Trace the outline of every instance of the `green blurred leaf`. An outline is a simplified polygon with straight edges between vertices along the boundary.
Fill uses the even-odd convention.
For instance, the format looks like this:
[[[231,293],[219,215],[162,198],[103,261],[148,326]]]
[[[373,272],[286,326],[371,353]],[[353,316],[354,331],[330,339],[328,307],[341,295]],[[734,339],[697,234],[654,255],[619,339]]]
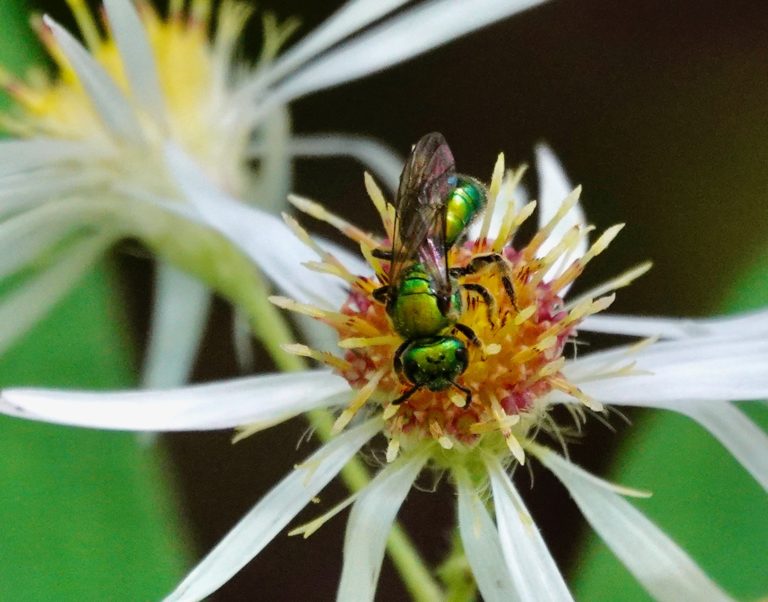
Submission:
[[[0,547],[0,599],[32,601],[67,600],[155,600],[177,582],[187,563],[161,449],[141,447],[133,434],[91,431],[1,418],[0,425],[0,477],[3,493],[0,497],[0,522],[3,526]],[[91,273],[55,311],[0,360],[0,385],[38,385],[89,388],[118,388],[136,385],[135,368],[119,300],[104,266]],[[0,63],[18,74],[41,55],[28,30],[25,4],[14,0],[0,1]]]
[[[738,599],[753,600],[768,594],[768,572],[764,563],[768,555],[768,499],[764,491],[708,433],[690,420],[668,412],[653,412],[645,415],[636,423],[615,462],[612,472],[614,478],[623,484],[653,490],[652,499],[634,502],[691,554],[704,570]],[[599,539],[591,533],[572,573],[573,591],[579,599],[592,601],[615,600],[619,594],[622,601],[649,600],[648,596]],[[733,312],[768,306],[768,252],[741,277],[723,306],[726,311]],[[768,408],[760,402],[740,405],[756,423],[768,431]]]

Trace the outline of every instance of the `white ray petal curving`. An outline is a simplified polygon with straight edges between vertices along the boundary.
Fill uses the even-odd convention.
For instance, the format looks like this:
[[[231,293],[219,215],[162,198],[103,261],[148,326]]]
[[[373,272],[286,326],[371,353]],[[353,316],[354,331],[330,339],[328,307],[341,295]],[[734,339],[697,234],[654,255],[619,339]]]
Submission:
[[[326,371],[307,371],[298,373],[270,374],[168,390],[150,391],[95,392],[52,390],[27,388],[5,389],[0,394],[0,412],[27,419],[92,428],[145,431],[173,431],[225,429],[248,424],[262,424],[267,427],[312,409],[340,404],[345,401],[349,388],[345,380]]]
[[[568,490],[590,524],[627,568],[654,598],[662,602],[678,602],[682,600],[705,600],[709,602],[724,601],[731,599],[703,573],[690,557],[654,524],[614,491],[612,485],[593,476],[549,450],[538,448],[534,453],[543,464],[555,474]]]
[[[61,163],[104,158],[111,155],[110,148],[104,148],[100,145],[77,141],[41,137],[21,140],[15,139],[0,140],[0,178],[12,174],[21,173],[33,169],[48,168]]]
[[[311,135],[295,136],[291,139],[289,147],[292,155],[300,157],[305,156],[310,157],[347,156],[355,159],[380,179],[390,192],[396,192],[404,162],[403,158],[387,145],[373,138],[359,135],[329,133]]]
[[[139,144],[143,139],[140,127],[135,114],[128,101],[110,77],[98,63],[69,32],[48,16],[44,16],[44,22],[51,30],[62,51],[73,68],[105,126],[117,137],[126,141]]]
[[[483,501],[467,476],[461,472],[455,472],[458,495],[458,518],[459,530],[466,555],[479,590],[486,602],[535,602],[520,598],[512,581],[505,561],[496,527],[490,517]]]
[[[292,47],[280,55],[274,63],[266,67],[264,71],[246,85],[245,91],[252,93],[259,91],[299,68],[332,46],[350,35],[405,4],[409,0],[351,0],[318,27]]]
[[[382,470],[363,491],[355,502],[349,517],[345,536],[343,569],[336,600],[340,602],[358,602],[373,601],[384,555],[387,540],[397,513],[428,457],[424,452],[417,452],[408,456],[403,456]]]
[[[211,302],[211,293],[206,286],[194,277],[159,259],[156,266],[154,295],[149,337],[142,373],[142,386],[151,389],[167,388],[180,386],[187,381],[194,365],[200,343],[204,334]]]
[[[657,336],[662,338],[669,339],[716,335],[727,336],[750,336],[757,332],[768,333],[768,310],[757,310],[736,315],[711,318],[680,318],[648,317],[624,315],[600,314],[587,317],[579,326],[579,330],[632,336],[649,337]]]
[[[264,102],[267,107],[288,102],[304,95],[362,77],[404,61],[492,23],[541,3],[543,0],[447,0],[433,0],[415,6],[328,52],[276,86],[271,96],[267,96]]]
[[[79,281],[101,256],[113,240],[109,236],[93,236],[72,244],[66,251],[62,251],[54,264],[41,272],[33,275],[9,293],[5,294],[0,302],[0,353],[6,350],[22,335],[49,312]]]
[[[170,171],[183,194],[196,208],[205,224],[219,231],[239,248],[284,292],[297,300],[336,309],[345,301],[348,292],[336,280],[306,269],[300,264],[307,261],[317,261],[317,256],[299,240],[282,220],[256,208],[247,206],[227,196],[219,190],[207,179],[198,166],[177,147],[168,145],[166,156]],[[370,272],[370,268],[354,255],[328,244],[329,250],[354,273],[362,274]]]
[[[548,223],[558,210],[567,196],[571,193],[573,187],[562,166],[552,150],[544,144],[536,146],[536,160],[539,183],[539,227]],[[586,228],[586,219],[579,200],[558,224],[538,250],[537,257],[543,257],[557,245],[568,231],[575,226],[579,226],[582,230]],[[573,260],[581,257],[586,253],[588,246],[588,239],[584,236],[579,242],[577,248],[571,256],[559,259],[548,271],[544,278],[545,282],[551,280],[560,274]],[[567,287],[563,292],[567,292]]]
[[[167,602],[188,602],[201,600],[218,589],[249,562],[255,556],[308,504],[327,483],[331,481],[364,444],[381,429],[380,419],[374,419],[341,434],[326,444],[295,469],[267,494],[222,540],[164,601]]]
[[[104,5],[115,42],[119,50],[120,58],[134,98],[141,107],[163,128],[166,124],[165,105],[156,64],[148,34],[131,0],[104,0]]]
[[[519,599],[544,602],[549,601],[572,601],[573,599],[563,578],[524,503],[510,479],[496,458],[488,457],[484,459],[490,476],[501,545],[512,580],[517,590]]]
[[[42,253],[61,241],[77,229],[93,223],[98,219],[98,212],[104,213],[104,209],[93,211],[95,205],[86,203],[60,203],[52,202],[15,216],[0,223],[0,278],[10,275],[29,265],[40,257]]]
[[[563,371],[566,377],[588,395],[600,401],[608,403],[655,407],[659,404],[676,401],[755,400],[768,398],[768,340],[714,337],[707,337],[658,343],[634,353],[625,348],[594,354],[567,364]],[[635,374],[608,375],[608,370],[633,363]],[[558,394],[552,398],[562,402],[564,397]]]

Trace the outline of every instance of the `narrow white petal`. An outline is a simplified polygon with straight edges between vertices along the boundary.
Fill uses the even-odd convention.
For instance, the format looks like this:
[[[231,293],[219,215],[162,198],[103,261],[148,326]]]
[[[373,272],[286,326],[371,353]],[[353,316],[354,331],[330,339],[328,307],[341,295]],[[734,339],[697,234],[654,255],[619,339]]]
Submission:
[[[548,146],[542,144],[537,146],[536,151],[537,169],[539,181],[539,227],[549,222],[556,213],[565,199],[572,191],[573,187],[557,157]],[[580,202],[577,202],[559,223],[541,246],[537,253],[537,257],[543,257],[557,245],[568,231],[575,226],[579,226],[582,230],[586,228],[586,219]],[[550,269],[545,276],[545,281],[551,280],[561,273],[573,260],[582,257],[588,248],[588,239],[583,236],[572,256],[559,259]]]
[[[346,289],[331,278],[308,270],[301,266],[302,262],[318,260],[316,255],[295,237],[293,233],[281,219],[267,213],[234,200],[219,190],[203,175],[198,166],[179,149],[170,145],[166,154],[170,172],[185,196],[199,212],[204,222],[222,233],[256,264],[282,291],[300,301],[319,304],[325,307],[338,308],[347,297]],[[353,273],[366,273],[370,270],[357,258],[337,247],[331,250]]]
[[[472,484],[466,476],[456,473],[458,495],[458,515],[459,529],[465,552],[479,590],[486,602],[535,602],[520,598],[510,576],[501,547],[498,533],[483,502]]]
[[[148,346],[143,366],[142,385],[146,388],[154,389],[180,386],[187,381],[195,362],[199,346],[205,330],[212,295],[205,285],[193,277],[162,261],[158,261],[156,268],[153,307]]]
[[[43,137],[23,140],[10,139],[6,140],[0,140],[0,177],[29,170],[50,167],[56,164],[66,162],[74,162],[96,158],[102,158],[110,150],[99,145],[82,142]]]
[[[157,391],[94,392],[52,390],[24,388],[3,390],[0,396],[0,412],[22,418],[91,428],[146,431],[176,431],[224,429],[252,423],[262,423],[269,427],[308,410],[340,404],[350,388],[344,379],[325,371],[307,371],[299,373],[263,375],[209,384]]]
[[[67,197],[74,193],[82,194],[84,190],[93,189],[103,184],[108,176],[104,170],[64,167],[52,167],[33,170],[0,178],[0,217],[4,217],[30,209],[50,201],[71,201]]]
[[[140,106],[162,126],[165,126],[165,115],[164,102],[152,48],[145,28],[131,0],[103,0],[108,19],[133,96]]]
[[[376,477],[363,491],[353,506],[347,525],[344,548],[344,558],[342,574],[337,595],[337,602],[356,602],[373,601],[388,536],[397,513],[427,459],[426,453],[416,453],[409,456],[403,456],[380,472]]]
[[[768,492],[768,435],[764,432],[733,404],[726,402],[706,402],[697,402],[659,403],[658,407],[682,413],[697,421],[717,439],[755,479]]]
[[[356,79],[397,64],[506,17],[541,3],[544,0],[475,0],[471,3],[464,0],[433,0],[414,7],[330,51],[275,87],[274,96],[266,100],[267,105],[282,104],[310,93]]]
[[[285,52],[256,79],[247,86],[252,90],[258,90],[270,85],[301,66],[346,37],[396,9],[407,2],[407,0],[352,0],[345,5],[298,43]]]
[[[326,134],[306,135],[293,137],[290,144],[290,150],[293,155],[298,156],[323,157],[328,156],[348,156],[355,159],[377,176],[391,192],[396,192],[404,162],[403,158],[386,144],[372,138],[358,135],[338,134]]]
[[[111,239],[103,236],[97,236],[80,241],[61,253],[52,266],[33,276],[9,293],[5,294],[0,302],[0,354],[4,351],[38,321],[44,317],[78,282],[99,258],[111,243]]]
[[[511,577],[521,600],[554,601],[569,601],[573,599],[563,578],[524,503],[503,468],[495,458],[486,458],[486,466],[490,475],[499,534],[501,545]]]
[[[246,194],[246,201],[272,213],[277,214],[286,209],[288,205],[287,197],[292,187],[293,167],[289,145],[292,124],[288,110],[284,107],[279,107],[267,116],[266,120],[256,130],[254,144],[258,144],[262,151],[259,156],[258,170],[252,173]]]
[[[768,343],[762,336],[757,339],[713,337],[704,337],[659,343],[630,354],[627,347],[591,355],[567,364],[563,371],[567,378],[579,386],[587,395],[607,403],[656,407],[661,403],[678,401],[717,400],[754,400],[768,398]],[[635,375],[607,375],[610,369],[633,363]]]
[[[201,600],[218,589],[240,570],[270,542],[323,487],[334,478],[343,467],[357,452],[381,427],[380,419],[372,419],[364,424],[345,432],[326,444],[295,469],[265,496],[222,540],[165,600],[165,602],[184,602]]]
[[[73,68],[86,91],[95,109],[99,114],[105,126],[117,137],[133,143],[140,143],[142,139],[141,130],[132,108],[125,97],[110,77],[104,70],[79,42],[65,29],[49,17],[45,15],[44,22],[51,30],[62,51]]]
[[[548,450],[540,449],[536,454],[539,460],[553,472],[569,491],[579,508],[591,525],[627,568],[655,599],[662,601],[700,600],[715,601],[731,599],[710,580],[684,551],[628,502],[613,491],[611,485],[597,478]]]
[[[732,316],[699,319],[689,318],[642,317],[637,316],[602,314],[587,317],[579,326],[579,330],[645,337],[657,337],[672,339],[711,335],[734,336],[750,336],[757,332],[768,333],[768,309],[759,311],[747,312]]]
[[[13,274],[38,259],[43,252],[63,239],[77,228],[92,224],[95,216],[87,207],[73,203],[50,203],[41,207],[36,208],[0,223],[0,278]]]

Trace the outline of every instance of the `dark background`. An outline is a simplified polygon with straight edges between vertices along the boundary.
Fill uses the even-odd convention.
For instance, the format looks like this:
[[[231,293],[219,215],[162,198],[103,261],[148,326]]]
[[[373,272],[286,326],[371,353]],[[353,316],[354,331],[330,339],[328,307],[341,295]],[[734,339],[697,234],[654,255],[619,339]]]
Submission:
[[[648,257],[656,263],[651,273],[619,296],[613,311],[675,315],[702,315],[716,310],[734,277],[766,250],[768,173],[768,8],[764,2],[618,2],[592,0],[551,2],[383,73],[297,101],[292,108],[296,133],[339,131],[371,135],[403,153],[423,134],[436,129],[447,135],[461,171],[487,179],[497,153],[503,149],[509,164],[532,160],[533,144],[546,140],[556,151],[574,182],[584,184],[584,206],[599,230],[619,221],[629,224],[609,252],[596,261],[577,287],[584,288]],[[172,453],[184,514],[200,555],[208,551],[295,462],[309,453],[312,445],[293,450],[306,426],[295,420],[231,447],[229,433],[172,435],[163,438]],[[332,600],[339,574],[344,518],[340,515],[307,541],[281,536],[212,599]],[[356,210],[366,205],[360,166],[351,160],[304,160],[297,164],[294,190],[322,201],[373,229],[377,228],[373,209]],[[524,470],[519,479],[533,513],[562,567],[568,569],[584,529],[577,512],[545,472],[538,470],[533,492]],[[432,493],[413,492],[400,516],[429,561],[438,563],[445,551],[455,502],[449,486]],[[237,375],[229,338],[229,310],[219,302],[193,377],[201,381]],[[141,344],[148,322],[149,292],[151,264],[129,257],[121,260],[137,339]],[[575,460],[599,472],[605,469],[621,437],[593,424],[584,443],[570,448]],[[304,33],[311,30],[342,3],[285,0],[259,4],[283,17],[300,15]],[[405,596],[395,572],[386,565],[380,584],[380,600],[399,600]],[[72,23],[63,1],[31,3],[67,24]],[[252,57],[259,48],[258,22],[248,30],[247,49]],[[322,494],[325,502],[343,499],[344,489],[335,485]],[[314,517],[319,511],[311,509],[298,519]],[[536,189],[532,171],[528,187]],[[620,435],[622,421],[613,421]]]

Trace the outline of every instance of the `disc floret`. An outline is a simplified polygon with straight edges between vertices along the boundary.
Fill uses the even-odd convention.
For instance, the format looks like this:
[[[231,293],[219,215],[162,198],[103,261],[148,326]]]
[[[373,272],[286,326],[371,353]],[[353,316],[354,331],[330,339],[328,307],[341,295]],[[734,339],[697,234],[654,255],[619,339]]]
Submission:
[[[513,241],[516,231],[535,210],[535,201],[520,207],[512,193],[524,170],[504,174],[503,155],[498,161],[489,190],[490,205],[481,228],[448,252],[448,264],[460,274],[467,266],[475,267],[455,279],[463,300],[457,324],[441,334],[462,338],[461,325],[475,333],[476,341],[467,341],[468,359],[466,368],[455,380],[457,386],[435,391],[423,386],[398,404],[398,400],[409,386],[393,361],[404,341],[392,323],[384,304],[375,298],[375,291],[387,283],[388,261],[376,257],[375,249],[385,249],[392,236],[393,210],[369,176],[365,177],[369,194],[380,213],[388,238],[379,241],[305,199],[292,198],[296,207],[335,226],[359,244],[375,275],[371,277],[339,273],[349,284],[350,294],[338,313],[313,310],[281,298],[275,300],[280,306],[310,314],[337,330],[342,357],[324,355],[303,347],[299,352],[330,364],[357,391],[336,422],[337,431],[345,427],[359,410],[380,411],[386,422],[384,431],[391,441],[387,457],[394,458],[400,447],[436,440],[445,449],[506,449],[523,463],[525,442],[540,430],[558,430],[548,414],[547,395],[555,389],[566,393],[591,410],[602,410],[602,406],[584,395],[562,375],[566,349],[582,319],[609,306],[614,295],[593,299],[591,295],[566,305],[562,296],[590,259],[602,251],[623,226],[610,227],[582,256],[571,260],[590,228],[574,226],[553,243],[552,234],[578,201],[580,189],[572,191],[555,215],[525,244],[518,247]],[[487,237],[493,212],[504,215],[494,237]],[[313,267],[327,271],[340,271],[327,260]],[[294,228],[306,239],[308,235],[291,221]],[[578,404],[574,404],[577,417],[583,413]],[[546,240],[549,250],[542,254]]]

